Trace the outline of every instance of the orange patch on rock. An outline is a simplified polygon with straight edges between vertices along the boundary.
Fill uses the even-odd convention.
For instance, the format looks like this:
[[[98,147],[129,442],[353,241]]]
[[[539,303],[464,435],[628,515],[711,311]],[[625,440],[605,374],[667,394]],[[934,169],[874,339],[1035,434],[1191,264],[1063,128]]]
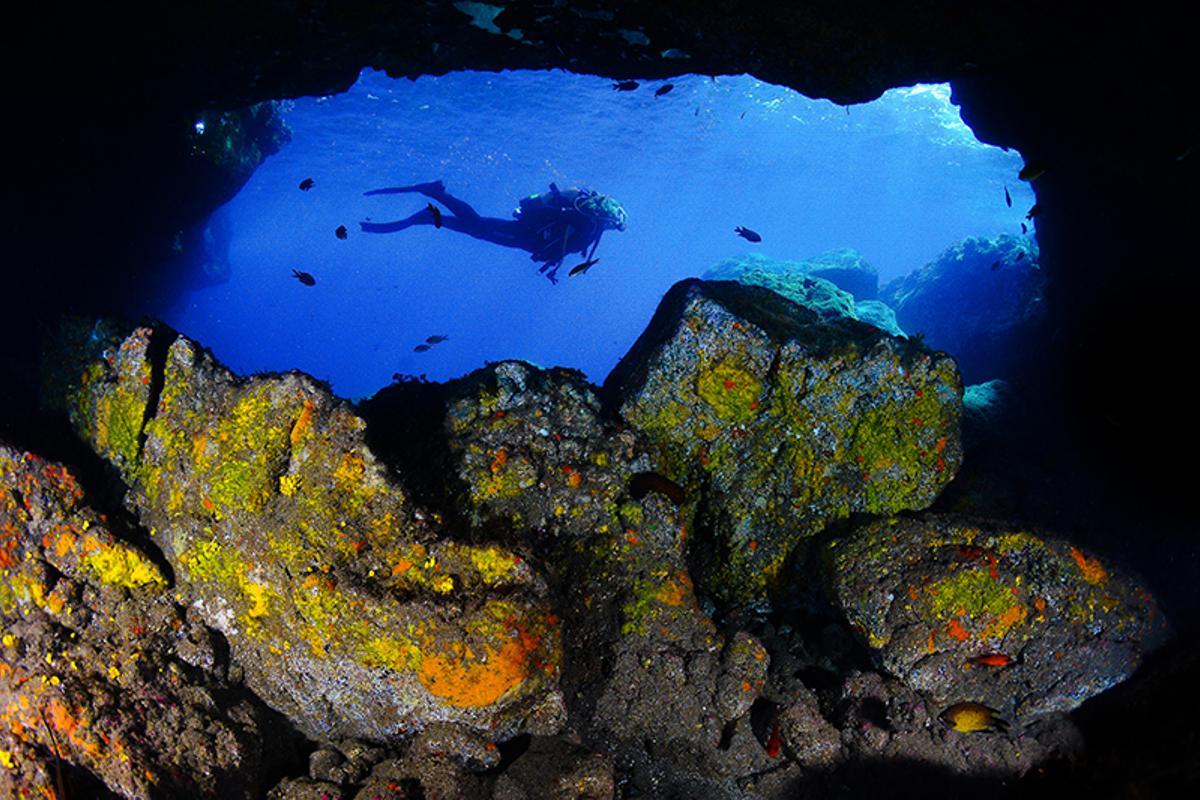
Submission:
[[[1080,570],[1085,580],[1089,583],[1094,585],[1098,585],[1106,581],[1108,576],[1106,571],[1100,563],[1098,559],[1088,559],[1077,547],[1072,547],[1070,552],[1072,557]]]
[[[950,636],[961,642],[969,639],[971,635],[969,631],[960,624],[957,619],[952,618],[947,625],[947,630]]]
[[[450,653],[427,655],[423,658],[417,675],[424,687],[433,695],[449,705],[461,708],[479,708],[493,705],[524,683],[536,661],[536,655],[542,639],[529,633],[524,627],[518,626],[517,635],[495,650],[489,646],[484,648],[485,659],[468,658],[464,653]]]
[[[290,434],[290,441],[293,446],[297,445],[304,434],[312,426],[313,412],[316,405],[310,400],[305,400],[297,419],[292,428]]]

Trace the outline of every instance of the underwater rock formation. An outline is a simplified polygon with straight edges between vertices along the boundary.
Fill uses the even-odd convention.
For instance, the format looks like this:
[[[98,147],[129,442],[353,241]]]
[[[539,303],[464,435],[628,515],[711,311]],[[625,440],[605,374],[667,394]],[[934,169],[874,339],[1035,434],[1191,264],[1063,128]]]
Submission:
[[[806,262],[780,261],[754,252],[744,256],[724,260],[715,265],[702,276],[705,281],[737,281],[746,285],[764,287],[815,312],[824,320],[857,319],[854,296],[827,279],[811,275]]]
[[[1003,719],[1023,725],[1041,716],[1070,709],[1130,676],[1145,652],[1166,630],[1152,596],[1135,580],[1068,543],[994,523],[962,517],[929,515],[913,519],[899,518],[873,522],[827,545],[830,576],[838,604],[887,669],[938,709],[962,702],[980,703],[997,711]]]
[[[650,793],[701,786],[712,796],[735,796],[733,782],[771,764],[749,729],[749,710],[765,683],[768,660],[761,644],[744,632],[720,633],[699,605],[685,559],[689,510],[697,504],[698,485],[684,490],[654,472],[659,466],[635,431],[602,416],[600,398],[578,373],[510,361],[492,365],[446,385],[404,384],[385,390],[362,406],[379,443],[372,445],[405,475],[430,469],[451,488],[438,505],[465,509],[471,526],[502,538],[515,537],[553,562],[559,614],[563,615],[564,645],[563,685],[573,726],[588,746],[610,752],[635,787]],[[419,447],[416,427],[445,445]],[[401,410],[430,408],[406,423]]]
[[[690,557],[694,577],[705,593],[728,602],[742,603],[760,599],[775,580],[796,542],[855,512],[882,514],[927,507],[957,471],[961,458],[959,423],[961,386],[953,360],[854,321],[822,322],[816,314],[768,290],[736,283],[689,280],[675,285],[664,298],[649,326],[604,384],[622,419],[649,440],[665,474],[687,487],[704,487],[704,500],[697,513]]]
[[[560,656],[558,622],[546,602],[544,581],[528,563],[503,547],[461,544],[438,538],[402,490],[390,481],[363,442],[364,423],[317,381],[298,373],[238,379],[191,341],[160,329],[138,328],[123,339],[98,334],[98,326],[82,345],[93,355],[88,366],[60,390],[77,431],[118,470],[130,489],[126,499],[176,572],[180,593],[203,620],[227,636],[233,657],[244,668],[246,684],[311,737],[387,741],[435,721],[460,723],[491,739],[506,739],[521,730],[552,733],[560,722],[561,702],[556,687]]]
[[[72,784],[71,797],[97,796],[101,788],[78,784],[85,771],[125,798],[257,798],[262,793],[267,731],[275,721],[264,706],[230,687],[219,644],[198,618],[174,602],[161,569],[136,548],[117,537],[104,516],[87,505],[80,484],[64,467],[0,445],[0,613],[4,634],[0,646],[0,795],[7,797],[61,797]],[[277,756],[286,752],[288,737],[275,735],[270,748]],[[80,770],[74,781],[72,764]]]
[[[899,325],[910,334],[923,334],[927,345],[954,355],[965,382],[974,383],[1013,376],[1023,346],[1043,317],[1042,301],[1046,277],[1038,265],[1039,254],[1034,240],[1005,234],[992,239],[970,237],[944,251],[933,262],[884,286],[880,298],[895,310]]]
[[[894,336],[906,337],[906,333],[900,328],[895,312],[891,307],[878,300],[868,300],[855,303],[855,311],[858,319]]]

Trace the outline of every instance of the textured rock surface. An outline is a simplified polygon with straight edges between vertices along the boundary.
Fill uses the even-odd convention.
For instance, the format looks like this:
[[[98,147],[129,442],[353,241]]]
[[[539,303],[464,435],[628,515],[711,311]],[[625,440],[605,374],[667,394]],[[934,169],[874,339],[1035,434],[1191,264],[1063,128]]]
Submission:
[[[677,283],[663,300],[651,324],[604,384],[623,419],[649,439],[665,473],[689,487],[705,487],[704,506],[698,512],[690,562],[704,592],[739,603],[761,597],[780,571],[795,542],[854,512],[883,513],[927,507],[957,470],[961,457],[959,438],[960,386],[954,362],[857,322],[821,323],[815,314],[767,290],[731,282],[691,281]]]
[[[856,302],[855,311],[858,319],[894,336],[906,336],[906,334],[900,327],[893,309],[881,301],[875,300]]]
[[[1045,273],[1039,268],[1036,244],[1032,239],[1002,235],[993,239],[970,237],[944,251],[933,262],[883,287],[882,299],[895,310],[898,323],[908,334],[923,334],[928,346],[953,354],[966,382],[975,383],[1012,376],[1022,347],[1044,315]]]
[[[262,794],[265,731],[274,723],[263,706],[231,687],[211,632],[172,601],[162,572],[140,550],[116,537],[103,516],[86,505],[82,488],[64,467],[0,445],[0,618],[4,632],[0,647],[0,795],[7,797],[56,797],[61,772],[68,797],[97,796],[103,787],[125,798],[197,797],[254,798]],[[278,755],[287,750],[287,737],[276,735],[273,744]]]
[[[834,590],[844,611],[886,668],[938,708],[965,701],[981,703],[1000,712],[1007,719],[1025,723],[1047,713],[1065,711],[1131,675],[1145,651],[1164,631],[1164,622],[1148,592],[1135,581],[1077,547],[1020,530],[971,519],[930,515],[915,519],[888,519],[869,524],[827,547]]]
[[[442,387],[413,384],[390,388],[363,406],[372,428],[397,426],[380,434],[379,452],[392,454],[402,475],[435,464],[438,475],[453,476],[456,491],[442,502],[466,508],[471,524],[502,536],[525,536],[553,562],[558,609],[564,618],[563,684],[572,726],[589,746],[612,754],[619,769],[639,791],[660,795],[701,791],[716,797],[737,797],[736,782],[770,763],[750,731],[749,711],[765,682],[768,658],[758,641],[741,631],[722,635],[699,606],[684,557],[688,510],[697,504],[696,496],[685,493],[673,499],[655,490],[636,497],[630,479],[658,466],[633,431],[601,417],[599,398],[576,372],[540,369],[518,362],[502,362]],[[407,450],[404,444],[413,440],[396,410],[431,405],[429,417],[418,413],[416,426],[441,431],[445,445]]]
[[[184,595],[205,621],[226,635],[250,687],[312,737],[390,739],[433,721],[459,722],[501,739],[515,734],[527,720],[534,729],[548,731],[557,726],[559,637],[556,618],[544,601],[544,584],[527,563],[502,547],[464,545],[439,539],[400,489],[389,481],[363,442],[363,422],[321,384],[299,373],[239,380],[188,339],[141,327],[121,342],[101,337],[93,342],[96,359],[65,392],[75,427],[120,470],[131,489],[127,498],[177,573]]]
[[[839,288],[851,294],[858,303],[877,298],[879,287],[877,270],[862,255],[852,248],[839,248],[819,254],[802,262],[810,275],[830,281]]]
[[[717,264],[703,275],[703,279],[710,281],[737,281],[746,285],[767,288],[815,312],[824,320],[857,319],[854,295],[827,278],[813,275],[809,262],[784,261],[773,259],[754,252],[737,258],[728,259]]]

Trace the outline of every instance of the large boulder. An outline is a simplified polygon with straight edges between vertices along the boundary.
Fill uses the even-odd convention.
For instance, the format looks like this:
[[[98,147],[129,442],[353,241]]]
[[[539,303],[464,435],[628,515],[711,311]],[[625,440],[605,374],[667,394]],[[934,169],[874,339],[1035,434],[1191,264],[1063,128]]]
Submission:
[[[387,475],[363,441],[364,422],[318,382],[300,373],[237,378],[191,341],[160,329],[139,328],[124,338],[91,335],[78,345],[96,356],[60,390],[77,431],[117,468],[130,489],[126,499],[175,571],[181,594],[204,621],[224,634],[249,686],[311,737],[393,740],[434,721],[458,723],[494,739],[508,738],[525,729],[550,733],[559,723],[561,700],[556,689],[560,651],[558,623],[546,600],[544,581],[529,563],[504,547],[460,543],[438,537],[423,513]]]
[[[884,286],[880,298],[895,310],[900,327],[910,334],[923,334],[928,346],[953,354],[967,383],[1014,377],[1017,360],[1023,355],[1022,347],[1043,317],[1044,274],[1040,268],[1035,240],[1005,234],[992,239],[970,237],[944,251],[931,263]]]
[[[227,679],[220,647],[209,630],[172,600],[163,571],[143,552],[114,533],[122,529],[86,503],[83,488],[65,467],[0,445],[0,619],[4,633],[0,645],[0,795],[7,797],[60,797],[55,788],[61,772],[74,773],[77,791],[85,775],[124,798],[255,798],[262,795],[265,766],[264,740],[273,721],[268,710]],[[287,749],[287,737],[277,737],[271,749],[281,756]]]
[[[1048,713],[1066,711],[1130,676],[1165,624],[1146,588],[1110,564],[1068,543],[1009,526],[963,517],[929,515],[917,518],[894,518],[871,523],[828,545],[829,572],[836,601],[884,667],[938,708],[966,701],[987,705],[1009,721],[1025,723]]]
[[[700,785],[707,796],[735,797],[737,781],[771,764],[749,729],[749,710],[765,684],[768,659],[758,640],[742,631],[720,632],[698,603],[685,558],[690,512],[699,502],[699,486],[677,487],[662,474],[658,458],[633,429],[605,417],[596,390],[575,372],[507,360],[443,385],[408,382],[389,388],[362,405],[377,449],[415,486],[420,472],[436,474],[442,493],[436,505],[462,514],[462,523],[499,537],[516,537],[541,550],[554,565],[553,576],[564,632],[563,685],[572,725],[589,747],[613,754],[634,787],[645,792],[691,793]]]
[[[823,529],[830,522],[857,512],[884,514],[927,507],[956,472],[961,459],[959,424],[961,388],[953,360],[854,321],[825,322],[812,312],[768,290],[736,283],[689,280],[675,285],[664,298],[651,323],[606,381],[605,388],[623,420],[649,441],[666,474],[704,498],[698,507],[690,558],[698,584],[709,595],[737,603],[761,599],[798,541]]]

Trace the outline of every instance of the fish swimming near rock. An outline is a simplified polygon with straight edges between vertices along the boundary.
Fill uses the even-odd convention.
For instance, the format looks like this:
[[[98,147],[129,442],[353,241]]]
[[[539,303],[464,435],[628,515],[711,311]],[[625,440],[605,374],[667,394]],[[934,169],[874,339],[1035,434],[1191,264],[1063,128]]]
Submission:
[[[1016,261],[1020,261],[1024,259],[1026,255],[1024,251],[1019,251],[1015,258]]]
[[[1028,233],[1028,229],[1026,223],[1022,222],[1023,223],[1020,223],[1021,230],[1023,235]]]
[[[1041,211],[1040,204],[1035,203],[1028,211],[1026,215],[1026,220],[1031,220],[1040,215]]]
[[[448,335],[432,335],[427,337],[425,341],[430,344],[437,344],[448,340]]]
[[[348,235],[348,228],[344,225],[340,225],[335,231],[335,235],[338,239],[343,240],[347,239]]]
[[[640,84],[634,80],[625,80],[612,83],[612,89],[615,91],[620,91],[624,92],[636,90]]]
[[[661,86],[655,91],[654,96],[657,98],[662,96],[670,92],[674,88],[674,84],[668,83]]]
[[[939,714],[939,719],[948,727],[961,733],[996,732],[1004,732],[1008,727],[1007,723],[1000,718],[997,711],[981,704],[972,702],[964,702],[952,705]]]
[[[304,285],[307,286],[313,286],[317,283],[315,277],[309,273],[292,269],[292,276]]]
[[[1004,194],[1007,207],[1012,208],[1012,198],[1006,185],[1004,188]]]
[[[1048,167],[1043,164],[1036,162],[1031,162],[1024,165],[1018,174],[1018,178],[1023,181],[1030,182],[1036,181],[1040,177],[1048,171]]]
[[[636,500],[642,500],[649,492],[655,492],[666,497],[677,506],[682,506],[685,500],[685,491],[680,485],[660,474],[655,472],[639,472],[632,476],[629,483],[629,490],[632,497]]]
[[[753,243],[757,243],[762,241],[761,235],[750,229],[740,226],[734,228],[734,230],[737,235]]]
[[[423,343],[418,345],[413,348],[413,352],[426,352],[430,350],[432,346],[428,344]]]
[[[992,262],[991,267],[990,267],[992,271],[998,270],[1001,265],[1001,260],[997,260]]]
[[[782,750],[782,744],[780,723],[778,717],[778,713],[776,713],[773,720],[772,728],[764,749],[769,757],[774,758],[778,758]]]
[[[441,229],[443,222],[443,218],[441,210],[431,202],[427,204],[427,209],[432,216],[435,228]]]
[[[974,667],[982,667],[1003,668],[1011,665],[1015,663],[1013,658],[1003,653],[992,652],[972,657],[965,660],[964,665],[965,670]]]
[[[315,185],[315,181],[311,178],[306,178],[301,181],[298,188],[302,191],[308,191],[312,189]]]
[[[579,274],[585,273],[601,259],[597,258],[594,258],[585,261],[577,265],[570,270],[568,274],[569,277]]]

